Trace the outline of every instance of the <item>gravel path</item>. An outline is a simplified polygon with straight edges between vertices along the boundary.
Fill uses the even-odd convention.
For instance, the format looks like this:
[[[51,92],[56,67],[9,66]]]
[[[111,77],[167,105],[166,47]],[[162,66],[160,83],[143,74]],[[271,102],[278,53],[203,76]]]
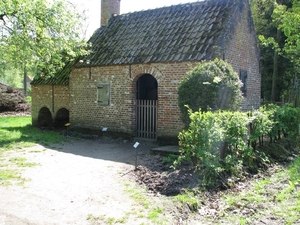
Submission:
[[[90,140],[83,140],[77,141],[73,140],[49,149],[39,145],[17,153],[13,153],[11,157],[21,156],[32,162],[39,163],[40,165],[22,170],[22,177],[28,179],[24,185],[0,186],[0,224],[11,225],[38,224],[36,225],[65,224],[104,224],[91,219],[92,217],[105,215],[105,218],[121,218],[127,215],[126,224],[141,224],[145,218],[138,219],[133,216],[129,216],[132,210],[135,206],[135,202],[125,191],[126,187],[125,183],[129,181],[126,174],[134,169],[135,161],[135,150],[132,143],[119,144],[115,143],[105,144],[100,141]],[[138,149],[138,155],[149,151],[151,147],[148,145],[141,145]]]

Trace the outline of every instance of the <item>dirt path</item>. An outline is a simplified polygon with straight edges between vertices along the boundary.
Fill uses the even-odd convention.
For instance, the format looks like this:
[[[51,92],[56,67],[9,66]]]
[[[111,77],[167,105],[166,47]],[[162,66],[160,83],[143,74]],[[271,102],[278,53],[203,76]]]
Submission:
[[[21,186],[14,185],[10,186],[0,186],[0,225],[13,225],[36,224],[40,225],[61,224],[106,224],[100,220],[94,220],[97,216],[101,217],[105,216],[102,221],[112,218],[118,219],[126,217],[125,224],[141,224],[145,222],[145,218],[136,218],[136,216],[131,216],[131,211],[136,207],[136,203],[125,190],[128,179],[126,174],[134,169],[135,161],[135,150],[131,143],[120,144],[114,143],[110,144],[106,144],[93,140],[83,140],[77,141],[73,140],[61,145],[56,145],[55,148],[46,148],[43,146],[36,146],[19,153],[20,156],[26,157],[28,161],[41,164],[31,168],[25,168],[22,173],[22,177],[30,180]],[[148,145],[141,145],[138,149],[139,154],[148,153],[151,147]]]

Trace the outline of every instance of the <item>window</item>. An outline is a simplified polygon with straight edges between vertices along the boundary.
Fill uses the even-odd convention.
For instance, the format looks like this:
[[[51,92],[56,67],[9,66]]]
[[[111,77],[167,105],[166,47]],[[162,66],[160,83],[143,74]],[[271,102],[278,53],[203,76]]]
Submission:
[[[246,96],[247,92],[247,71],[245,70],[240,70],[240,74],[239,76],[242,83],[241,91],[242,91],[243,96]]]
[[[110,84],[108,83],[98,83],[97,88],[97,101],[99,106],[106,106],[110,105]]]

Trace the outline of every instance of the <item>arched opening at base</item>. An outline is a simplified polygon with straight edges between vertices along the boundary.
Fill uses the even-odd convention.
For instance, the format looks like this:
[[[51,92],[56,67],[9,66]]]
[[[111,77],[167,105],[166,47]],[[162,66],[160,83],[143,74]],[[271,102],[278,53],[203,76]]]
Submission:
[[[69,110],[66,109],[66,108],[62,108],[58,110],[55,117],[54,124],[57,127],[61,127],[65,126],[65,124],[69,122]]]
[[[50,110],[46,107],[44,107],[40,109],[38,116],[38,120],[37,125],[41,127],[48,127],[52,125],[53,123],[53,121],[52,116]]]

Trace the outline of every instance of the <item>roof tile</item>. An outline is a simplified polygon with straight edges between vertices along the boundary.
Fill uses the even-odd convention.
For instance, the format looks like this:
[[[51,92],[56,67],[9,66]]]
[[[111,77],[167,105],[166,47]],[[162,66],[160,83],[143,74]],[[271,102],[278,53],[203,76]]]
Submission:
[[[228,13],[225,12],[230,10],[234,0],[205,0],[207,1],[175,5],[156,9],[137,12],[120,15],[111,18],[107,26],[99,28],[89,40],[93,45],[91,54],[84,59],[84,63],[78,63],[77,67],[88,66],[85,62],[90,59],[91,65],[96,66],[124,64],[179,61],[200,60],[207,55],[207,51],[211,48],[221,32],[222,28],[227,20]]]

